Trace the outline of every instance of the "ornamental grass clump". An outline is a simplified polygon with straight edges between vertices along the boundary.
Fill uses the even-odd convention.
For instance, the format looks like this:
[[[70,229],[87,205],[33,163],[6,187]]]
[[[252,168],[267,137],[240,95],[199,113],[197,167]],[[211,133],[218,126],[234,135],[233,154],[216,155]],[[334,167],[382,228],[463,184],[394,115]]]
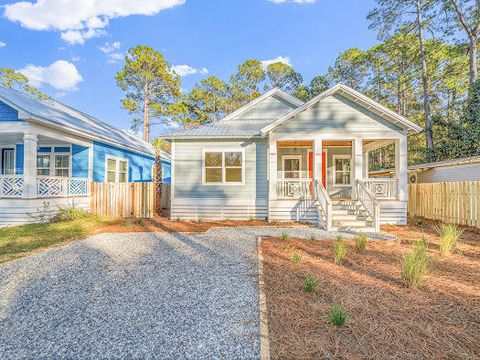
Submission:
[[[416,288],[420,285],[428,271],[430,261],[427,252],[427,240],[423,237],[417,241],[413,249],[403,260],[401,267],[401,278],[405,285],[412,288]]]
[[[314,277],[309,275],[304,280],[304,289],[305,291],[310,293],[314,291],[315,291],[317,284],[318,280]]]
[[[330,308],[329,315],[329,319],[332,324],[337,327],[343,327],[348,317],[346,311],[343,307],[336,304],[335,304]]]
[[[300,263],[302,259],[302,255],[298,252],[295,252],[292,257],[292,261],[294,264],[298,264]]]
[[[362,252],[364,251],[369,240],[369,239],[368,235],[363,234],[358,236],[357,236],[356,240],[355,245],[357,251]]]
[[[435,226],[435,230],[438,232],[440,239],[440,253],[442,256],[449,255],[456,247],[457,243],[461,236],[464,231],[457,226],[452,224],[442,224],[438,226]]]
[[[282,232],[281,236],[280,237],[281,240],[285,240],[284,241],[289,239],[289,234],[286,232]]]
[[[334,260],[336,264],[341,264],[346,256],[347,252],[347,248],[346,244],[341,236],[338,236],[335,241],[334,244]]]

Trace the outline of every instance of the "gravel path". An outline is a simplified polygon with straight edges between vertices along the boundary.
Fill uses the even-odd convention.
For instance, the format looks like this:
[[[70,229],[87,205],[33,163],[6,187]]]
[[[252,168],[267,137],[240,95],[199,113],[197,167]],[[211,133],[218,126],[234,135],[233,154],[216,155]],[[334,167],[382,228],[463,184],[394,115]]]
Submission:
[[[154,233],[101,234],[9,263],[0,265],[0,359],[77,358],[125,358],[200,359],[206,358],[255,359],[259,358],[258,320],[257,257],[256,237],[260,235],[279,235],[285,231],[298,237],[308,237],[313,233],[318,237],[333,237],[337,234],[327,235],[321,230],[304,227],[287,228],[249,227],[215,228],[200,234]]]

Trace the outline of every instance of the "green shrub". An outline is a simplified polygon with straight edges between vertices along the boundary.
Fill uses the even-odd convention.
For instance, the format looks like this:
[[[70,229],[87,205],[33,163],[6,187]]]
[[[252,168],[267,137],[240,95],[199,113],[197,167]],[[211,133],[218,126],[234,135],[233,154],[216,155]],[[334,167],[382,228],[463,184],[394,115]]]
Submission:
[[[414,288],[418,287],[421,283],[428,271],[429,265],[429,260],[427,252],[427,243],[425,237],[416,242],[413,249],[403,260],[401,267],[401,277],[406,286]]]
[[[334,304],[330,309],[329,315],[329,319],[332,324],[338,327],[342,327],[345,323],[348,317],[345,309],[342,307],[338,305]]]
[[[457,226],[452,224],[443,224],[434,227],[438,233],[440,237],[440,254],[443,256],[450,254],[456,247],[457,243],[461,236],[464,231]]]
[[[300,263],[302,259],[302,255],[298,252],[295,252],[292,257],[292,261],[294,264],[298,264]]]
[[[334,244],[334,260],[336,264],[341,264],[345,257],[347,253],[347,248],[346,244],[341,236],[338,236],[335,241]]]
[[[289,236],[290,235],[286,232],[282,232],[281,236],[280,237],[281,240],[288,240]]]
[[[71,207],[63,208],[59,208],[58,213],[51,218],[50,221],[51,222],[71,221],[85,218],[91,215],[86,211],[82,208],[75,207],[75,206],[73,203]]]
[[[318,280],[314,277],[309,275],[304,280],[304,290],[311,293],[311,292],[315,291],[317,284]]]
[[[422,224],[423,226],[423,219],[419,218],[417,220],[417,225],[421,226]]]
[[[357,236],[355,244],[356,249],[360,252],[364,251],[369,240],[369,239],[368,235],[363,234],[358,236]]]

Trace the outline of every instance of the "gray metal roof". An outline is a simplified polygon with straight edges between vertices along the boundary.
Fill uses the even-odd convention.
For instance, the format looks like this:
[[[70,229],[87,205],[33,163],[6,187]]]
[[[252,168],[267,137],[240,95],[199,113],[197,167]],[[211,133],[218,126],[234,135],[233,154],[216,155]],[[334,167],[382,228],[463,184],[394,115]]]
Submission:
[[[0,100],[18,111],[21,119],[27,120],[32,119],[53,126],[61,128],[67,131],[70,130],[78,131],[91,137],[103,139],[111,143],[134,150],[153,155],[154,153],[152,145],[104,122],[75,109],[61,103],[53,99],[41,100],[12,89],[8,89],[0,86]]]
[[[417,165],[409,166],[409,170],[425,169],[430,168],[447,166],[466,165],[464,164],[480,163],[480,156],[473,156],[473,157],[445,160],[441,161],[422,164]]]

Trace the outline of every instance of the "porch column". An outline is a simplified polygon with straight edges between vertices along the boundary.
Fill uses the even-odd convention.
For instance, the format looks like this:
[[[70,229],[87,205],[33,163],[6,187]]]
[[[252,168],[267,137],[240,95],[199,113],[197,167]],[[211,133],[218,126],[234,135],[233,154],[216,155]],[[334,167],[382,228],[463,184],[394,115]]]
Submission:
[[[37,179],[36,163],[37,153],[37,146],[38,140],[36,134],[24,133],[24,177],[23,198],[33,198],[37,197],[37,189],[36,191]]]
[[[355,188],[356,190],[355,182],[358,180],[362,180],[363,178],[363,139],[359,138],[355,138],[353,142],[353,167],[354,181],[352,189],[352,197],[355,197]]]
[[[277,198],[276,186],[277,174],[277,143],[276,138],[274,134],[270,133],[269,136],[269,160],[267,165],[269,168],[269,200],[276,200]]]
[[[407,139],[406,135],[399,139],[395,140],[395,174],[398,182],[397,189],[397,199],[401,201],[408,201],[408,172]]]
[[[322,170],[322,139],[317,137],[314,141],[314,169],[313,174],[315,179],[319,180],[320,184],[322,181],[322,175],[323,177]]]
[[[363,177],[364,179],[368,179],[369,177],[369,151],[365,151],[363,154]]]

